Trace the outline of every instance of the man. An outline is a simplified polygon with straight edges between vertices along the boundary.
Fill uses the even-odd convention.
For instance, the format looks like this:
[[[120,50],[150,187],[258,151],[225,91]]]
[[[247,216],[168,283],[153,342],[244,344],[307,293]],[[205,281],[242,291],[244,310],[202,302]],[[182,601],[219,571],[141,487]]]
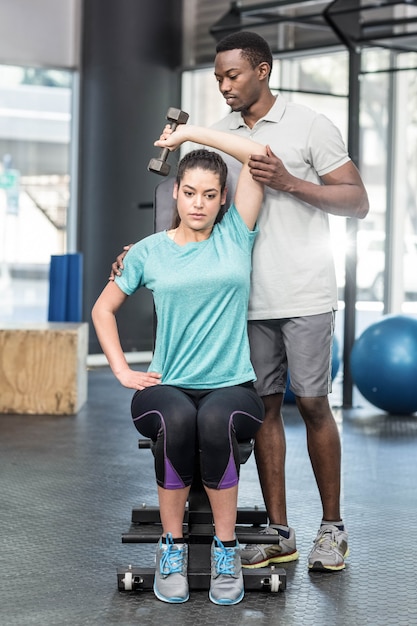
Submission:
[[[348,551],[348,537],[340,512],[341,446],[338,430],[329,405],[331,352],[337,296],[334,264],[331,253],[328,214],[364,218],[369,210],[367,194],[358,171],[350,159],[338,130],[327,118],[305,107],[286,102],[281,95],[275,96],[268,87],[273,56],[266,41],[254,32],[238,32],[225,37],[216,45],[215,76],[220,90],[232,111],[213,128],[243,135],[269,146],[266,156],[252,155],[249,165],[253,178],[266,185],[264,203],[258,223],[260,231],[253,253],[252,284],[248,318],[251,358],[257,377],[256,388],[265,405],[265,419],[256,436],[255,456],[269,523],[263,532],[277,536],[279,543],[248,545],[242,550],[242,566],[252,568],[298,559],[294,529],[288,527],[285,486],[285,435],[281,412],[288,368],[291,373],[291,386],[298,408],[306,426],[308,451],[322,502],[323,514],[321,524],[308,559],[309,570],[334,571],[343,569]],[[119,256],[112,270],[117,272],[122,260]]]

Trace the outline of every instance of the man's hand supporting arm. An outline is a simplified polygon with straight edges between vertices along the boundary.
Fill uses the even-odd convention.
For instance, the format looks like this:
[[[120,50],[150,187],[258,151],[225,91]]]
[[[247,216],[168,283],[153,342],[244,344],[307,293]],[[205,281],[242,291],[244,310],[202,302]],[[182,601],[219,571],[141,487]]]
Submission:
[[[269,151],[267,156],[254,154],[249,162],[250,171],[254,179],[276,190],[292,194],[299,199],[330,214],[348,217],[364,218],[369,210],[369,203],[367,193],[359,173],[354,163],[350,161],[320,178],[324,185],[320,185],[300,179],[292,175],[285,167],[281,159]]]

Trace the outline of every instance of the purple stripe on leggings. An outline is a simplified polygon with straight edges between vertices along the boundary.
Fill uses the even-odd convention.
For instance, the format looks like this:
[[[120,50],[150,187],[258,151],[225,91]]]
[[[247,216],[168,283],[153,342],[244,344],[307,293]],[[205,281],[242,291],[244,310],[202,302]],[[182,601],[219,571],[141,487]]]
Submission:
[[[238,484],[238,476],[236,468],[236,465],[234,460],[233,453],[231,453],[229,459],[228,465],[218,486],[218,489],[223,489],[230,488]]]
[[[178,474],[175,470],[168,458],[165,458],[165,463],[164,489],[172,490],[181,489],[185,487],[185,485]]]
[[[218,489],[223,489],[232,487],[238,484],[239,478],[234,459],[231,438],[231,431],[233,420],[234,415],[238,413],[246,415],[257,422],[262,424],[262,420],[260,420],[254,416],[246,412],[242,411],[235,411],[230,415],[229,422],[229,434],[230,454],[228,464],[220,482],[219,481]]]
[[[162,414],[158,411],[152,410],[133,418],[134,422],[141,419],[146,416],[152,413],[156,413],[160,418],[162,427],[164,431],[164,483],[163,488],[171,490],[181,489],[185,487],[185,485],[167,457],[166,448],[166,432],[165,423]]]

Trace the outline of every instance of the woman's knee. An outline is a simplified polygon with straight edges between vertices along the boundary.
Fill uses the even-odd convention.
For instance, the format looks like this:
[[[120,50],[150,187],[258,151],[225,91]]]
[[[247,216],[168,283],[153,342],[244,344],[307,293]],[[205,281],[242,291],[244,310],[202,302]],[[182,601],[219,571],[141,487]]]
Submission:
[[[132,404],[132,414],[134,423],[139,432],[156,442],[153,449],[155,460],[155,471],[158,484],[168,489],[183,488],[191,483],[194,468],[196,425],[196,409],[194,404],[184,392],[173,387],[159,385],[135,394]]]
[[[174,432],[179,439],[187,437],[187,433],[192,433],[193,429],[192,425],[195,423],[196,409],[189,397],[180,390],[173,387],[161,385],[156,385],[135,393],[133,398],[131,409],[133,422],[138,431],[154,440],[155,440],[160,433],[168,430]]]
[[[264,416],[264,406],[262,401],[253,389],[241,386],[216,390],[205,402],[200,405],[198,412],[199,431],[206,433],[207,437],[218,436],[219,430],[228,435],[233,429],[238,440],[251,438],[256,432],[262,423]]]

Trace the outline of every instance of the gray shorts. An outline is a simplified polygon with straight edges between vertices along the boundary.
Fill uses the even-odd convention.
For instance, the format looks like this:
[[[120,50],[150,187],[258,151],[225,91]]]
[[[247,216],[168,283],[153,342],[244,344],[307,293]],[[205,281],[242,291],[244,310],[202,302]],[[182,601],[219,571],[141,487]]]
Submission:
[[[257,320],[248,322],[248,329],[251,352],[251,360],[257,376],[255,387],[260,397],[285,392],[288,370],[290,373],[290,389],[298,397],[317,397],[324,396],[331,392],[331,373],[332,347],[335,313],[333,312],[323,314],[274,320]]]

